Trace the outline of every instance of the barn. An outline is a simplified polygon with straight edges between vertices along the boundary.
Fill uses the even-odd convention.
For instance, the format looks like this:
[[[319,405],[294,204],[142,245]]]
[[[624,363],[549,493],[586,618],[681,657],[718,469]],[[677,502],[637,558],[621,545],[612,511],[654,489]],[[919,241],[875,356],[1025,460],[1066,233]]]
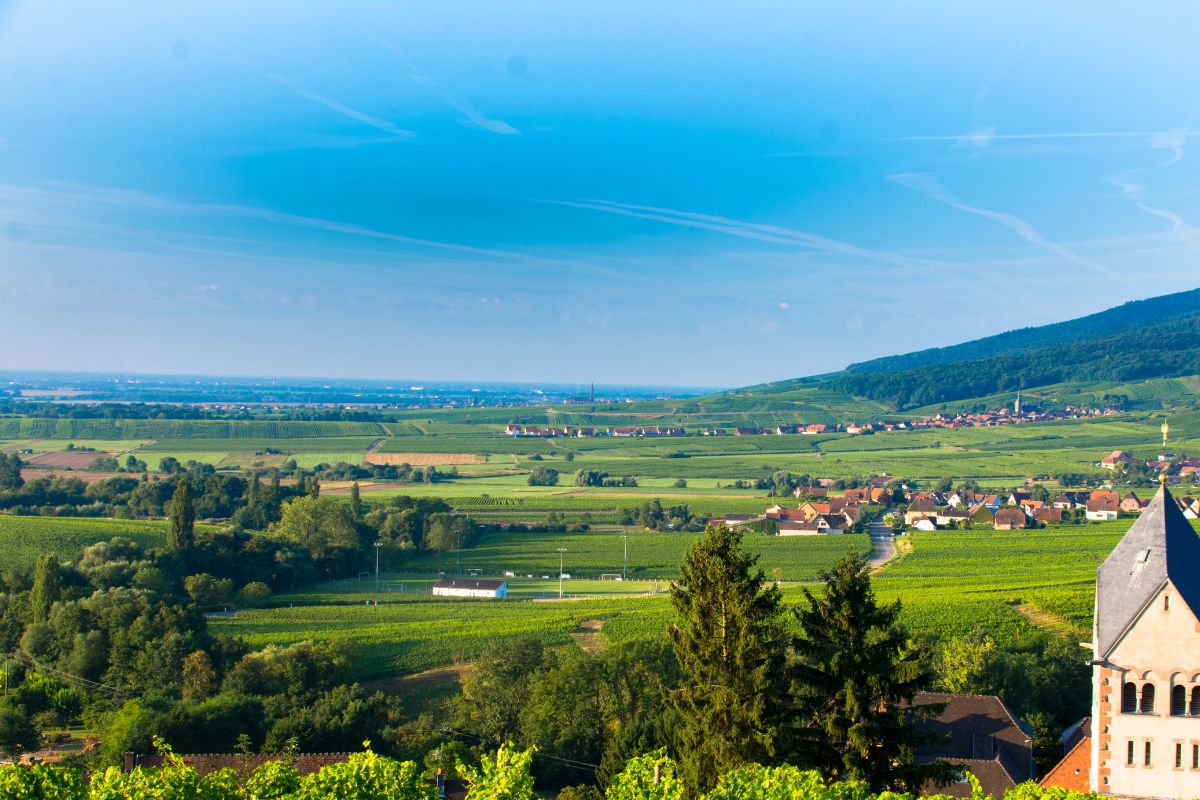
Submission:
[[[434,596],[500,599],[505,598],[507,593],[507,581],[470,578],[445,578],[435,583],[431,589]]]

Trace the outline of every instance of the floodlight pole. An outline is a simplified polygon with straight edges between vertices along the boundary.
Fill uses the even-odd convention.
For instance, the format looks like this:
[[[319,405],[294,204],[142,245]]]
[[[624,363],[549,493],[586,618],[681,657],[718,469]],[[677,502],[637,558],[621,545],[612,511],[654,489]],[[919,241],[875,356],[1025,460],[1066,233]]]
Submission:
[[[382,540],[377,540],[374,544],[376,554],[375,565],[375,584],[376,592],[378,592],[380,588],[379,570],[380,560],[380,550],[383,545]]]
[[[456,531],[456,575],[461,576],[461,531]]]
[[[559,599],[561,600],[563,596],[563,560],[566,549],[564,548],[557,548],[560,555],[560,565],[559,588]]]

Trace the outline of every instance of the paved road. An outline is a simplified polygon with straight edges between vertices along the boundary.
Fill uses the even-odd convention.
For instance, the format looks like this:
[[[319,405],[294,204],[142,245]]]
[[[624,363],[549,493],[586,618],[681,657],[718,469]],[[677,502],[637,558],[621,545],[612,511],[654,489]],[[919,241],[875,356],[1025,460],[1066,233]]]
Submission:
[[[872,551],[869,561],[872,571],[878,571],[896,558],[898,554],[893,535],[891,529],[882,523],[882,519],[877,519],[871,522],[869,529],[872,545]]]

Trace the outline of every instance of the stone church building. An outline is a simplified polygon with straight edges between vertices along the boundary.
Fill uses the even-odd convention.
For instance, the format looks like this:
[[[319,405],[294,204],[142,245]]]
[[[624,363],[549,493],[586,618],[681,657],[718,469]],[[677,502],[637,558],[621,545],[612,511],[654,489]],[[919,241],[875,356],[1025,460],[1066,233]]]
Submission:
[[[1093,643],[1093,693],[1088,778],[1091,790],[1114,797],[1167,799],[1200,797],[1200,540],[1165,485],[1097,571]]]

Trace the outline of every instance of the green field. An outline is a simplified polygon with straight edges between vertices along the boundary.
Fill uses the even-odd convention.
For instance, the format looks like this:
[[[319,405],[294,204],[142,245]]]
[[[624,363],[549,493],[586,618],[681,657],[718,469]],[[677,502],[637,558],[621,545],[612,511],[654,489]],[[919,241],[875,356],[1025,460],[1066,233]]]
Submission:
[[[361,648],[360,675],[365,678],[407,673],[471,658],[491,640],[533,634],[549,645],[568,645],[570,632],[583,620],[602,619],[604,638],[615,642],[643,636],[660,636],[672,615],[666,596],[617,597],[627,592],[643,593],[656,584],[565,580],[565,592],[589,598],[545,603],[520,598],[554,595],[557,581],[512,579],[513,597],[505,601],[446,601],[419,594],[432,580],[431,576],[384,575],[383,591],[376,593],[373,580],[346,581],[276,598],[275,603],[296,603],[296,607],[249,612],[213,622],[216,631],[244,636],[255,646],[313,639],[343,640]],[[1095,569],[1127,529],[1128,521],[1022,532],[952,531],[913,534],[912,552],[886,568],[874,581],[881,600],[902,600],[902,619],[913,634],[940,638],[984,630],[1002,640],[1036,635],[1036,625],[1016,609],[1018,605],[1033,607],[1051,632],[1086,639],[1090,625]],[[478,554],[464,550],[463,565],[530,561],[552,576],[557,575],[557,546],[567,546],[567,571],[571,554],[593,566],[610,562],[615,549],[602,541],[619,537],[510,535],[487,542]],[[818,547],[809,551],[789,550],[790,540],[747,538],[748,547],[762,553],[766,570],[782,565],[786,581],[808,579],[842,553],[834,545],[845,544],[847,536],[814,540]],[[643,574],[660,570],[665,578],[675,571],[668,558],[683,545],[656,543],[660,548]],[[453,568],[453,555],[417,562]],[[802,601],[797,588],[784,588],[787,604]],[[366,598],[380,599],[379,607],[366,607]]]
[[[308,468],[340,461],[361,464],[369,448],[376,447],[382,452],[465,453],[486,456],[487,464],[461,465],[462,486],[438,488],[448,494],[495,493],[495,474],[515,494],[529,469],[539,464],[559,469],[568,485],[576,469],[601,470],[618,477],[633,476],[661,491],[678,478],[711,484],[764,477],[780,470],[822,477],[849,478],[881,473],[931,481],[947,476],[1003,483],[1060,472],[1103,474],[1093,465],[1112,449],[1130,449],[1137,455],[1154,456],[1159,446],[1158,426],[1165,417],[1173,424],[1173,446],[1194,452],[1200,448],[1200,412],[1138,412],[1098,418],[991,428],[889,432],[871,436],[829,435],[700,436],[629,438],[515,438],[502,434],[504,420],[556,425],[675,424],[696,428],[708,424],[768,425],[814,421],[799,408],[771,412],[768,419],[749,411],[714,412],[711,397],[703,403],[676,401],[640,404],[637,418],[623,408],[603,407],[589,411],[541,409],[426,410],[392,423],[147,420],[81,420],[0,418],[0,448],[30,447],[38,452],[62,448],[70,442],[99,449],[129,450],[154,468],[164,455],[233,470],[250,466],[270,448]],[[1171,379],[1142,388],[1186,393],[1195,381]],[[752,392],[727,402],[740,408],[757,403]],[[886,413],[874,408],[874,419]]]
[[[131,539],[145,546],[160,545],[165,540],[167,523],[158,521],[121,520],[82,518],[27,517],[0,515],[0,569],[31,565],[42,554],[54,554],[66,563],[72,561],[83,547],[118,536]]]
[[[560,548],[566,548],[563,558],[564,570],[574,576],[594,578],[602,574],[620,574],[622,570],[625,539],[616,532],[592,532],[572,534],[526,533],[492,533],[473,547],[461,551],[462,570],[478,569],[487,575],[502,575],[509,571],[521,576],[558,575]],[[760,565],[772,576],[785,581],[811,581],[851,548],[865,553],[870,546],[866,535],[782,537],[747,534],[743,542],[747,549],[761,557]],[[628,576],[632,579],[674,578],[684,556],[699,534],[632,532],[628,537]],[[454,573],[457,553],[443,553],[418,557],[405,566],[412,571]]]

